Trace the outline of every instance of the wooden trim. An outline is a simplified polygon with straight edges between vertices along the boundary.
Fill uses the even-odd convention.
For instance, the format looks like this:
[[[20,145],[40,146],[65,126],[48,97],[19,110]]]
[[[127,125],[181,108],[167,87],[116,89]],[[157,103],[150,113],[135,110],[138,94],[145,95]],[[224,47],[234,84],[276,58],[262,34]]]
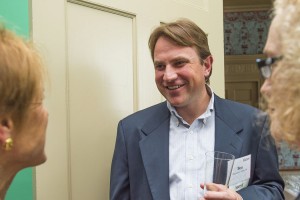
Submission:
[[[263,58],[267,57],[262,54],[256,54],[254,55],[225,55],[224,58],[225,64],[244,64],[255,63],[256,58]]]
[[[262,54],[258,54],[256,55],[234,55],[226,56],[224,57],[225,69],[225,78],[226,82],[234,81],[238,80],[242,82],[251,80],[260,82],[259,83],[259,87],[262,82],[260,75],[259,77],[259,72],[257,68],[255,60],[258,58],[262,58],[266,57]],[[244,75],[247,74],[246,76]]]
[[[224,6],[223,8],[224,12],[238,12],[257,11],[263,11],[270,10],[273,6],[273,0],[250,0],[252,1],[246,0],[224,0]]]
[[[268,5],[263,5],[258,7],[257,5],[249,5],[245,6],[232,6],[224,7],[224,13],[227,12],[242,12],[259,11],[271,11],[272,9],[272,7]]]

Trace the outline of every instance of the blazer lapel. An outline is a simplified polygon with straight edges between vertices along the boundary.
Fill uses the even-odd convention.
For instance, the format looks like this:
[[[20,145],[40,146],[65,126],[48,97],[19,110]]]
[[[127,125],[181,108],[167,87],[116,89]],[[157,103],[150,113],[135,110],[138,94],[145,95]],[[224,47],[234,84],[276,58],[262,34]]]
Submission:
[[[215,110],[215,150],[229,153],[235,155],[235,157],[239,157],[240,155],[243,143],[239,136],[238,135],[243,129],[243,128],[239,123],[239,119],[237,119],[235,115],[232,113],[231,109],[226,103],[226,102],[215,95],[215,106],[214,104]]]
[[[169,110],[164,102],[162,109],[159,109],[159,113],[155,113],[151,118],[150,116],[151,121],[148,121],[142,129],[142,133],[141,134],[142,138],[139,144],[144,165],[148,181],[152,195],[154,200],[166,199],[166,200],[170,199],[169,192],[169,122],[170,117]]]

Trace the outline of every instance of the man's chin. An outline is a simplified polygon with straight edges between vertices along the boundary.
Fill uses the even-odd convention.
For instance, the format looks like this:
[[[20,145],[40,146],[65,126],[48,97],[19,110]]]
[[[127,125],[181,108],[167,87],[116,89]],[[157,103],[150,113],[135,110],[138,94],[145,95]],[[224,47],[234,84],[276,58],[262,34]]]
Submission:
[[[178,108],[182,107],[181,103],[177,102],[171,102],[169,101],[172,106],[176,108]]]
[[[169,103],[174,107],[182,107],[183,103],[183,102],[182,98],[168,97],[166,98]]]

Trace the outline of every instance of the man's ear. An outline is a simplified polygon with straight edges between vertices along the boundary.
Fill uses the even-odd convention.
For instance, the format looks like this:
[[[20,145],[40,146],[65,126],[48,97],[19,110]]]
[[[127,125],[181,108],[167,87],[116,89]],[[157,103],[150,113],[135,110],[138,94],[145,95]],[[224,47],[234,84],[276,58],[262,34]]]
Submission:
[[[204,71],[205,69],[205,77],[209,77],[211,75],[212,71],[213,58],[211,55],[209,56],[204,60],[204,64],[203,64],[205,68]]]
[[[4,117],[0,117],[0,144],[4,144],[7,138],[11,137],[11,133],[13,128],[13,120],[12,122],[11,118]]]

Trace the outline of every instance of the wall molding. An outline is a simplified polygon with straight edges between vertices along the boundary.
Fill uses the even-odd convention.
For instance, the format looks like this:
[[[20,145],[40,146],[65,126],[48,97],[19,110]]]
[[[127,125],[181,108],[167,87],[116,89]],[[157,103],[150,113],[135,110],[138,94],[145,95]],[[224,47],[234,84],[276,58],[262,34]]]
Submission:
[[[223,6],[224,10],[224,12],[239,12],[256,11],[271,10],[271,9],[273,6],[273,0],[250,0],[252,1],[244,0],[224,0]]]
[[[225,62],[225,63],[232,64],[247,64],[251,63],[255,64],[255,62],[256,58],[260,58],[261,59],[266,57],[262,54],[256,54],[254,55],[226,55],[224,56]]]
[[[77,4],[82,6],[87,7],[105,12],[118,15],[124,17],[126,17],[132,19],[132,26],[133,36],[132,34],[133,42],[133,70],[133,111],[138,111],[139,104],[138,99],[138,80],[137,75],[138,77],[137,60],[137,29],[136,14],[122,10],[114,8],[104,5],[94,3],[89,1],[81,0],[67,0],[67,2]]]
[[[133,13],[132,13],[118,9],[113,8],[108,6],[94,3],[89,1],[79,0],[68,0],[69,3],[72,3],[80,5],[91,8],[99,10],[110,13],[126,17],[133,19],[137,16]]]

